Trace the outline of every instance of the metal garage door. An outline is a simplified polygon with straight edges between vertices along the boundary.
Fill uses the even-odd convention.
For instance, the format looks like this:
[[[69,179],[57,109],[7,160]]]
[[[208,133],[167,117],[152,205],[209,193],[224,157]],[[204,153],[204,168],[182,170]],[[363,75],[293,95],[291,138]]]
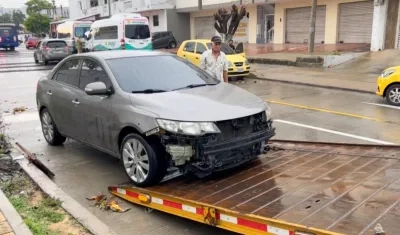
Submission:
[[[195,20],[195,38],[198,39],[211,39],[211,37],[216,35],[216,31],[214,28],[214,17],[212,16],[209,16],[205,17],[196,17]]]
[[[372,30],[373,16],[373,12],[374,8],[373,1],[361,1],[363,2],[341,3],[339,9],[339,30],[338,34],[339,42],[343,41],[343,43],[370,43],[371,41]]]
[[[292,8],[286,10],[286,43],[303,43],[309,39],[309,32],[311,20],[311,7],[304,7],[300,8]],[[316,25],[315,42],[320,43],[325,40],[325,33],[326,11],[326,5],[322,6],[317,7],[316,21]]]

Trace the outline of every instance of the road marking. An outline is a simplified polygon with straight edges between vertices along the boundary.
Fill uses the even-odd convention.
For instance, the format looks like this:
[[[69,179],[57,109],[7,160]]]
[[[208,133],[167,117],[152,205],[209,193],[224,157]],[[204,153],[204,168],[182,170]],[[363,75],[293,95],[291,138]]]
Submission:
[[[280,101],[264,100],[270,103],[276,104],[289,106],[298,108],[316,111],[323,112],[340,115],[350,117],[363,119],[367,120],[371,120],[376,122],[398,124],[398,123],[386,120],[382,120],[375,118],[365,116],[354,114],[343,112],[336,111],[324,109],[317,108],[300,105],[283,102]]]
[[[361,103],[366,104],[378,106],[389,108],[395,109],[399,109],[400,111],[400,107],[398,106],[388,105],[384,104],[372,103],[367,102],[363,102]]]
[[[277,119],[276,120],[272,120],[275,122],[287,124],[316,130],[333,134],[340,135],[348,137],[376,143],[380,144],[389,145],[397,145],[397,144],[389,142],[379,140],[361,136],[350,134],[333,130],[331,130],[323,128],[307,125],[294,122]]]

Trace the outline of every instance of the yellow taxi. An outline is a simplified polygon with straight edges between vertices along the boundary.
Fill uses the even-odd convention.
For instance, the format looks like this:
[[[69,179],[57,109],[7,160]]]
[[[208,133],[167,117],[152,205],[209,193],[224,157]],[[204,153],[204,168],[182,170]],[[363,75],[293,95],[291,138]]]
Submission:
[[[384,70],[377,80],[377,89],[376,94],[382,97],[384,97],[389,104],[397,106],[400,106],[400,66],[395,66],[397,67],[391,67]]]
[[[236,77],[241,78],[249,75],[250,69],[250,65],[248,61],[244,52],[244,48],[243,43],[239,43],[234,50],[229,46],[225,43],[221,43],[221,49],[226,55],[228,62],[228,77]],[[203,52],[211,48],[211,40],[201,39],[196,39],[194,40],[189,40],[183,41],[177,52],[177,56],[188,60],[195,65],[200,66],[200,59]]]

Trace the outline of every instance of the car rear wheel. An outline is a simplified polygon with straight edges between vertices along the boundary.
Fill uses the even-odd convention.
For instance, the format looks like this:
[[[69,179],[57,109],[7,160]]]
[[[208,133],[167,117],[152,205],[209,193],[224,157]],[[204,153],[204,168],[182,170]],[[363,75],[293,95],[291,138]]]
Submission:
[[[177,45],[176,42],[170,42],[169,47],[172,48],[176,48]]]
[[[121,155],[121,162],[124,169],[127,175],[133,183],[137,186],[143,187],[153,185],[159,183],[164,177],[166,173],[166,165],[159,147],[153,144],[149,144],[144,138],[139,135],[135,134],[128,134],[124,139],[121,145],[120,153]]]
[[[40,117],[42,129],[43,134],[47,143],[54,146],[61,145],[66,141],[66,137],[62,136],[58,131],[57,126],[56,126],[52,117],[48,110],[45,107],[40,114]]]
[[[400,106],[400,84],[396,84],[389,87],[386,93],[386,99],[389,104],[397,106]]]

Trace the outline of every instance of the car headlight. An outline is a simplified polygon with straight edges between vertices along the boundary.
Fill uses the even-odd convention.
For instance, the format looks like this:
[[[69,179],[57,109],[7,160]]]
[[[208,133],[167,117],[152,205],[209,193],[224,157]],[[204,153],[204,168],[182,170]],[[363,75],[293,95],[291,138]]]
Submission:
[[[175,133],[180,134],[195,136],[200,136],[205,134],[220,133],[221,133],[217,126],[214,123],[210,122],[186,122],[174,121],[162,119],[157,119],[157,124],[158,122],[159,127],[167,131]]]
[[[249,62],[246,58],[245,61],[245,65],[249,65]]]
[[[383,79],[384,78],[387,77],[392,74],[397,70],[394,69],[391,69],[383,71],[381,75]]]
[[[267,121],[269,121],[270,120],[272,115],[272,111],[270,107],[268,107],[265,111]]]
[[[233,67],[233,63],[230,61],[228,61],[228,67]]]

